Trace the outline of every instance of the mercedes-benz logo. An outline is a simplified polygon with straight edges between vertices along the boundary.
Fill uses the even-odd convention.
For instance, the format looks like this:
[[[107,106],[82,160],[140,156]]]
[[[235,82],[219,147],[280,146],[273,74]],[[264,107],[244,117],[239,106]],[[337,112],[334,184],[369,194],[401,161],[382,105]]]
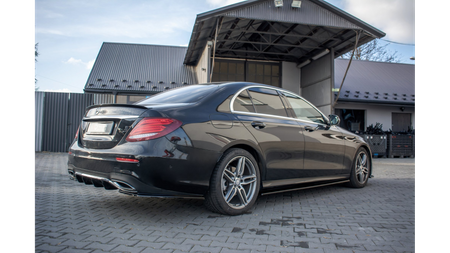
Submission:
[[[97,107],[99,108],[96,108],[95,114],[98,115],[100,112],[101,114],[101,107]]]

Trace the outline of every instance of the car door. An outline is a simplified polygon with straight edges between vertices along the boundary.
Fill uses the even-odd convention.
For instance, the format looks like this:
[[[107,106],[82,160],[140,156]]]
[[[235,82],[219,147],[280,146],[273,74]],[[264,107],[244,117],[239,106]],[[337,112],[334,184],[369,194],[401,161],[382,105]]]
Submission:
[[[292,110],[291,112],[298,118],[297,122],[303,131],[304,137],[305,152],[304,159],[304,168],[305,174],[309,177],[332,177],[340,174],[343,168],[345,151],[345,144],[343,136],[337,127],[329,124],[327,118],[316,108],[308,102],[300,97],[292,93],[282,92],[282,94],[287,101],[289,106],[288,110]]]
[[[265,178],[266,182],[265,187],[271,187],[290,183],[283,180],[302,177],[304,146],[304,139],[302,131],[295,119],[288,116],[285,106],[276,89],[265,88],[261,87],[254,87],[241,91],[232,104],[232,110],[234,114],[257,140],[262,151],[264,157],[266,168]]]

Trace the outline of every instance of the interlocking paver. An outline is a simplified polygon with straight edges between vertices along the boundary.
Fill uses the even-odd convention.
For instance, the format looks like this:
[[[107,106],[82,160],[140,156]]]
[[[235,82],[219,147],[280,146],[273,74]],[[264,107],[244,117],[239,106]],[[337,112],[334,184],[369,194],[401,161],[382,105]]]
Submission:
[[[339,185],[293,192],[261,196],[250,212],[240,216],[226,216],[213,213],[203,208],[203,200],[142,198],[129,196],[68,180],[67,173],[67,154],[59,153],[35,153],[35,252],[220,252],[303,252],[307,253],[352,252],[414,252],[415,236],[415,182],[414,159],[374,159],[375,176],[364,189],[355,189],[344,187]]]

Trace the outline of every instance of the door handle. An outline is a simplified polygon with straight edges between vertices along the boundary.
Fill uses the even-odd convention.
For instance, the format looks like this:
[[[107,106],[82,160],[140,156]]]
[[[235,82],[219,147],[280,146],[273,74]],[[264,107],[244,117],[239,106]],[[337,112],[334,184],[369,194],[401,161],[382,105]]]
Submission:
[[[312,132],[318,129],[318,127],[312,128],[314,127],[309,126],[305,126],[305,130],[309,132]]]
[[[262,122],[256,121],[254,121],[250,124],[256,129],[261,129],[265,128],[266,125]]]

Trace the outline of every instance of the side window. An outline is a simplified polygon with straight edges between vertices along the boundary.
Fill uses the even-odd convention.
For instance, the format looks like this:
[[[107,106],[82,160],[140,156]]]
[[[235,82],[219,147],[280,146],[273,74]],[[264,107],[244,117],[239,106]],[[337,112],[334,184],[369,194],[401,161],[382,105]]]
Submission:
[[[291,105],[294,112],[298,119],[300,119],[317,123],[325,124],[326,123],[323,118],[322,114],[320,113],[314,108],[301,98],[291,95],[287,93],[282,94],[284,95]]]
[[[251,97],[257,113],[267,114],[287,117],[286,111],[281,99],[276,90],[269,89],[263,88],[250,88],[249,93]]]
[[[255,112],[255,110],[253,106],[252,101],[248,94],[247,90],[244,90],[238,95],[234,101],[233,106],[234,111],[251,112]]]

